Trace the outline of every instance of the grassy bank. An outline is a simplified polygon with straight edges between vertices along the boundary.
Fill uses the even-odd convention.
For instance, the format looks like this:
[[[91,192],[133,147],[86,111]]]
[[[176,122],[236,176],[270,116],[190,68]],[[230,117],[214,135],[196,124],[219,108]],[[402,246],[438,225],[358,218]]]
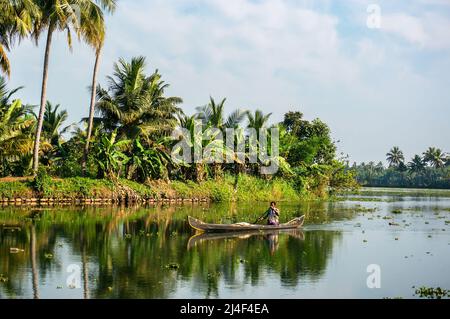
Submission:
[[[161,181],[154,181],[147,184],[142,184],[127,180],[121,179],[115,182],[106,179],[72,178],[58,179],[47,177],[37,181],[31,178],[9,179],[0,179],[0,199],[13,199],[48,198],[57,200],[66,199],[110,199],[122,201],[139,201],[143,199],[147,200],[178,199],[205,199],[214,202],[249,201],[267,201],[271,200],[284,201],[294,201],[314,198],[314,196],[306,191],[298,192],[290,182],[280,179],[266,180],[242,174],[237,181],[230,175],[217,180],[209,180],[202,183],[174,181],[169,182]]]

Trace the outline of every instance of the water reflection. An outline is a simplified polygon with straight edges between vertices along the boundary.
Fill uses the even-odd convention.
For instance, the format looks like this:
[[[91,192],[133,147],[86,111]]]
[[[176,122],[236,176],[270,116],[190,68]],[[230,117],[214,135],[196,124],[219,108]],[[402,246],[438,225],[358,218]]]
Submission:
[[[271,233],[207,234],[196,236],[187,223],[186,216],[191,215],[212,221],[253,219],[252,212],[257,216],[254,206],[237,213],[220,206],[204,206],[132,208],[50,209],[32,210],[10,208],[0,211],[0,273],[9,279],[0,285],[0,297],[54,298],[63,297],[88,298],[169,298],[180,294],[180,287],[189,287],[203,297],[219,297],[219,287],[238,287],[249,284],[255,286],[264,284],[267,273],[277,274],[282,285],[295,287],[302,276],[317,277],[323,273],[334,244],[341,236],[339,232],[302,232],[298,230]],[[80,266],[80,289],[71,289],[66,285],[67,266],[74,263]],[[299,213],[298,207],[286,207],[283,218],[289,219]],[[12,254],[10,248],[24,249],[20,253]]]
[[[304,240],[304,235],[303,231],[298,229],[292,230],[286,230],[260,231],[262,230],[244,231],[229,232],[219,233],[198,233],[192,236],[189,240],[187,246],[188,250],[193,248],[207,241],[218,240],[232,240],[230,239],[247,240],[253,236],[259,236],[261,240],[265,241],[268,247],[271,254],[275,252],[279,246],[279,235],[287,235],[292,236],[300,240]]]

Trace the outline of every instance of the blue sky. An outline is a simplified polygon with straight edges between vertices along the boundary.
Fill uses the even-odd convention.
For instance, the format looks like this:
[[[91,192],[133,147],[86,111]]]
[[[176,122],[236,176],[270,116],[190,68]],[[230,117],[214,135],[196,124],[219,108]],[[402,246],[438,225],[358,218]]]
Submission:
[[[258,109],[274,113],[272,121],[280,121],[285,112],[295,110],[303,112],[307,119],[320,118],[329,124],[334,139],[339,141],[339,151],[349,155],[351,161],[384,160],[386,151],[397,144],[409,158],[431,146],[437,146],[450,153],[450,5],[450,0],[367,1],[359,0],[151,0],[119,1],[115,15],[107,18],[108,33],[100,73],[100,83],[105,84],[105,76],[111,73],[113,64],[120,57],[147,56],[148,72],[158,68],[167,82],[171,84],[168,94],[183,97],[185,111],[192,113],[197,106],[206,104],[210,95],[217,98],[227,97],[228,111],[237,108]],[[75,43],[71,54],[66,44],[64,34],[58,34],[54,41],[49,77],[48,98],[69,111],[71,123],[87,115],[89,101],[88,91],[94,59],[92,50],[82,43]],[[13,67],[10,87],[23,85],[22,98],[26,103],[38,104],[40,91],[44,44],[44,37],[37,48],[31,41],[24,41],[13,49],[10,56]],[[377,4],[381,10],[381,26],[375,29],[367,27],[369,4]]]

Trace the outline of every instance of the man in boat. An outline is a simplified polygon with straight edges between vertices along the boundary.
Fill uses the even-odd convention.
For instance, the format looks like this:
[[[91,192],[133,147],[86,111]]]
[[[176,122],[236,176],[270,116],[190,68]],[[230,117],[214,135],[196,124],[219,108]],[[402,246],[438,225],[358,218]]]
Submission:
[[[258,221],[263,219],[267,219],[267,224],[270,225],[278,226],[279,224],[279,210],[280,209],[276,208],[276,202],[272,201],[269,208],[266,212]]]

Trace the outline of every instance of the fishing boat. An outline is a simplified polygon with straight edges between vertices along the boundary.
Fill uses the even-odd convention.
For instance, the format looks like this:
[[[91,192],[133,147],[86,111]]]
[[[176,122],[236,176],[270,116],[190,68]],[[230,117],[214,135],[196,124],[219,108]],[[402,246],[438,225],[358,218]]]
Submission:
[[[270,225],[266,225],[252,224],[244,222],[231,224],[214,224],[206,223],[200,220],[194,218],[188,215],[188,221],[190,226],[195,229],[202,232],[226,232],[247,231],[256,230],[261,231],[272,230],[295,229],[302,227],[305,217],[304,215],[296,218],[286,223],[280,224],[278,226]]]

